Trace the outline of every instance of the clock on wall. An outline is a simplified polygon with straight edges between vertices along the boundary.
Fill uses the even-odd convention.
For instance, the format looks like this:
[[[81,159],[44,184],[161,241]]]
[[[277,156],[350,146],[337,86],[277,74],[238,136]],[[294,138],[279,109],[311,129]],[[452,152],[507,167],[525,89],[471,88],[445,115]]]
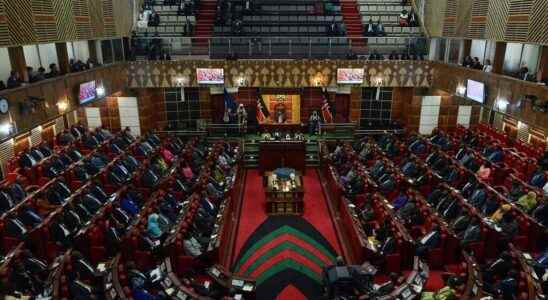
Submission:
[[[9,104],[8,100],[4,98],[0,98],[0,112],[1,114],[5,114],[8,113],[9,109]]]

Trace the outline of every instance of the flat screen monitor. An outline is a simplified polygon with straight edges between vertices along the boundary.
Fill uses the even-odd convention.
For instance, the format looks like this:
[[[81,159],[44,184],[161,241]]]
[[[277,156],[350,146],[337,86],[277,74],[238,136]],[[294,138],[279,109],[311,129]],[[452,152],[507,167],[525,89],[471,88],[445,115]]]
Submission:
[[[485,87],[484,83],[468,79],[467,82],[466,94],[468,99],[481,103],[484,103],[485,93]]]
[[[224,84],[224,70],[221,68],[197,68],[196,71],[198,84]]]
[[[337,69],[337,83],[340,84],[362,84],[364,77],[364,69],[362,68],[341,68]]]
[[[94,81],[91,81],[80,84],[79,93],[79,102],[80,104],[84,104],[94,100],[97,98],[96,86],[96,82]]]

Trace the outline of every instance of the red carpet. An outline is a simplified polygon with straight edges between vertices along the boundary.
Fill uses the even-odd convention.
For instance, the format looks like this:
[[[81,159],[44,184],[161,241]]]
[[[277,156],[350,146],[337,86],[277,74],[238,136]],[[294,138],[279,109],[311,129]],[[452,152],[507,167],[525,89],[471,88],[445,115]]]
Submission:
[[[239,221],[238,235],[236,240],[233,261],[238,255],[242,247],[249,237],[256,229],[261,224],[266,220],[267,216],[265,213],[265,203],[266,199],[262,185],[262,179],[257,169],[247,170],[241,214]]]
[[[333,248],[340,254],[341,250],[337,235],[327,206],[326,199],[323,193],[319,177],[317,170],[313,168],[308,168],[304,180],[305,193],[304,200],[305,205],[303,218],[313,225],[330,243]]]
[[[303,179],[305,192],[304,197],[304,213],[302,217],[296,216],[267,216],[265,212],[265,195],[262,178],[257,170],[247,170],[242,207],[232,263],[233,272],[254,278],[257,284],[257,298],[266,300],[291,299],[317,299],[322,297],[322,267],[334,264],[336,256],[341,254],[340,244],[337,237],[323,192],[318,173],[316,169],[310,167]]]

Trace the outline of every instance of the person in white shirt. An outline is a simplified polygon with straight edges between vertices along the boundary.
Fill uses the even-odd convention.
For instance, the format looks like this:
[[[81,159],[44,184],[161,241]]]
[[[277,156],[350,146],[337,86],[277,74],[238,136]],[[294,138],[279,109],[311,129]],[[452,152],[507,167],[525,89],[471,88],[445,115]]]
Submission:
[[[483,71],[489,73],[491,73],[493,69],[492,64],[491,66],[491,61],[488,59],[487,59],[484,66],[483,67]]]
[[[545,185],[544,184],[543,189],[544,197],[547,197],[548,199],[548,180]]]

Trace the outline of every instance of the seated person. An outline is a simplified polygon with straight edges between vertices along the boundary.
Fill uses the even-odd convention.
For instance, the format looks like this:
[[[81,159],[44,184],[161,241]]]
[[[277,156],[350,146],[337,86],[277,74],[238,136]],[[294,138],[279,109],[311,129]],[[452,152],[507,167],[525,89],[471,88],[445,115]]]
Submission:
[[[422,237],[417,244],[416,253],[418,257],[424,257],[428,254],[431,249],[438,247],[441,242],[441,229],[438,224],[434,224],[431,231]]]
[[[487,153],[484,152],[485,157],[491,162],[493,163],[497,163],[501,162],[504,158],[504,153],[502,149],[499,145],[493,145],[488,151],[486,147]]]
[[[460,244],[463,249],[466,249],[469,244],[475,242],[479,241],[481,238],[481,226],[479,221],[477,218],[473,218],[470,222],[465,231],[463,232]]]
[[[36,160],[27,149],[19,156],[19,166],[22,168],[31,168],[36,165],[37,165],[39,161]]]
[[[418,138],[412,142],[409,146],[408,148],[411,153],[418,155],[423,154],[425,153],[427,148],[425,143],[422,139]]]
[[[401,169],[403,174],[408,177],[412,178],[416,178],[419,175],[418,172],[417,162],[413,159],[412,158],[406,161],[405,161]]]
[[[531,178],[530,183],[533,186],[539,188],[543,188],[543,187],[547,181],[545,177],[545,175],[543,171],[539,168],[533,175]]]
[[[422,292],[420,300],[453,300],[457,298],[456,293],[456,288],[459,283],[459,282],[458,278],[452,276],[447,279],[446,286],[435,292]]]
[[[422,223],[422,216],[420,212],[420,210],[417,206],[416,199],[412,198],[408,200],[408,202],[399,210],[398,210],[397,214],[401,219],[404,224],[409,225],[417,225]]]
[[[513,214],[509,211],[505,213],[504,213],[502,217],[500,222],[498,222],[498,226],[500,227],[503,238],[509,241],[519,234],[519,226]]]
[[[485,180],[487,181],[491,179],[491,174],[492,172],[490,163],[486,162],[487,163],[482,164],[476,174],[480,179]]]
[[[3,190],[0,190],[0,213],[4,213],[8,211],[13,208],[16,204],[17,203],[13,200],[11,195],[7,192]]]
[[[518,181],[517,180],[513,180],[508,194],[507,197],[510,201],[516,201],[522,196],[525,194],[522,184]]]
[[[518,206],[526,212],[528,213],[532,211],[536,208],[537,204],[537,194],[533,191],[529,191],[527,194],[522,196],[517,200],[516,205]]]
[[[540,223],[545,226],[548,226],[548,197],[544,197],[541,201],[537,207],[532,213],[533,218],[534,218]]]
[[[159,239],[162,237],[163,233],[160,227],[159,220],[159,215],[155,213],[154,213],[150,215],[149,214],[147,225],[147,233],[150,237],[155,239]]]
[[[399,195],[396,197],[392,203],[393,209],[397,211],[398,210],[407,204],[408,200],[408,197],[406,193],[405,189],[401,188],[400,191]]]
[[[483,216],[490,216],[498,210],[500,206],[500,204],[496,196],[495,195],[490,193],[487,197],[486,200],[482,206],[480,210]]]
[[[480,186],[471,194],[471,195],[468,199],[468,203],[478,209],[482,207],[484,205],[487,198],[487,193],[484,187]]]

